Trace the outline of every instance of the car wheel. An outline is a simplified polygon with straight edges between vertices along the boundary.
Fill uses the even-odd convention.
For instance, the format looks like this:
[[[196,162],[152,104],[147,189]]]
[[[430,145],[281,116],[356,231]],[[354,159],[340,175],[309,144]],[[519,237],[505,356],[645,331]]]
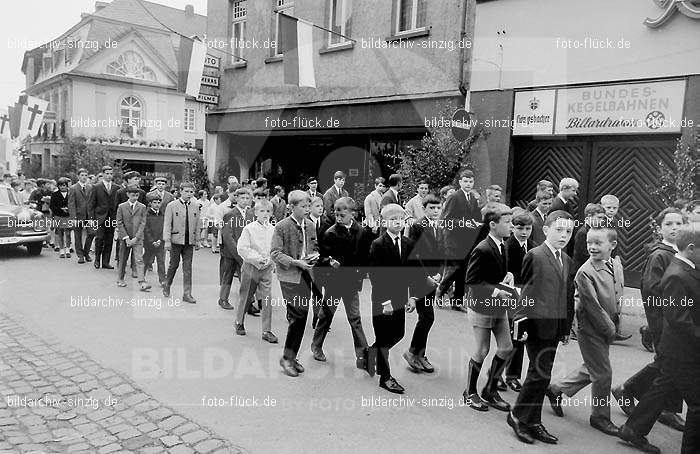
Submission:
[[[35,242],[31,243],[28,243],[27,246],[28,252],[30,256],[37,256],[41,254],[42,250],[42,243],[40,242]]]

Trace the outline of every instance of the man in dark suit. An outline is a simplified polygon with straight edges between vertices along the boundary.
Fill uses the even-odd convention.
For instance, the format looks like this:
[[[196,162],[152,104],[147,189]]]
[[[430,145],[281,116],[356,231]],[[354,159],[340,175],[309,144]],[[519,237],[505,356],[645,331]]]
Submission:
[[[418,292],[416,288],[418,269],[409,259],[415,242],[401,234],[404,227],[405,210],[397,204],[389,204],[382,209],[381,215],[387,229],[381,236],[372,242],[369,254],[370,278],[372,285],[372,319],[375,336],[375,341],[370,350],[368,363],[371,365],[376,354],[376,371],[379,375],[379,386],[393,393],[402,394],[405,390],[391,375],[389,363],[389,350],[403,338],[405,330],[405,312],[415,310]]]
[[[380,210],[385,206],[389,204],[397,204],[403,206],[401,198],[399,192],[402,186],[402,179],[401,175],[397,174],[392,174],[388,180],[388,187],[387,191],[383,195],[380,204]]]
[[[318,181],[316,177],[308,177],[307,182],[308,189],[306,192],[309,194],[310,200],[314,201],[312,200],[317,197],[321,197],[322,199],[322,195],[318,190]]]
[[[220,287],[218,303],[221,308],[231,311],[234,307],[229,302],[230,290],[234,275],[239,275],[243,261],[237,250],[237,243],[243,229],[247,225],[255,220],[253,210],[249,208],[251,197],[250,191],[244,188],[239,188],[234,192],[237,203],[223,218],[223,225],[221,231],[221,236],[222,244],[220,258]],[[249,301],[239,301],[239,304],[249,304]]]
[[[154,194],[158,195],[161,200],[160,210],[164,211],[168,204],[174,200],[174,196],[170,192],[165,189],[168,181],[165,177],[158,177],[154,179],[155,187],[149,194]]]
[[[88,214],[91,220],[97,224],[97,229],[95,237],[95,256],[94,265],[96,269],[101,268],[112,269],[114,268],[110,263],[110,259],[115,228],[116,204],[116,194],[118,189],[117,185],[113,183],[113,169],[109,166],[103,166],[102,171],[102,181],[92,187],[88,197]]]
[[[533,222],[531,239],[534,247],[538,246],[544,242],[545,236],[543,229],[544,222],[548,213],[551,211],[551,207],[554,201],[553,197],[549,191],[542,191],[537,194],[535,201],[536,205],[532,212]]]
[[[89,221],[88,206],[89,195],[92,190],[92,186],[88,182],[88,172],[85,168],[78,169],[78,182],[69,188],[68,197],[68,206],[70,218],[75,221],[74,236],[75,250],[78,257],[78,263],[81,264],[91,261],[89,254],[94,236],[94,231]],[[85,233],[85,240],[83,243],[83,233]]]
[[[423,201],[425,215],[410,226],[408,235],[416,244],[409,259],[419,262],[427,278],[416,281],[418,301],[416,303],[416,310],[418,318],[408,351],[404,352],[403,357],[414,371],[432,373],[434,368],[427,358],[425,353],[428,335],[434,321],[434,308],[435,292],[440,281],[442,268],[444,260],[444,252],[442,248],[442,237],[443,233],[438,223],[441,207],[441,200],[433,194],[428,194]]]
[[[544,229],[546,239],[543,244],[530,250],[524,257],[522,269],[522,278],[524,283],[520,305],[520,314],[516,314],[516,319],[524,317],[520,325],[527,332],[526,347],[528,355],[531,359],[526,378],[517,400],[507,418],[508,423],[522,442],[531,444],[535,440],[555,445],[559,440],[545,429],[541,421],[542,406],[551,378],[551,372],[559,342],[567,344],[574,312],[573,301],[567,297],[572,261],[562,250],[570,240],[573,232],[574,222],[572,216],[567,212],[559,210],[551,212],[546,219]]]
[[[326,291],[313,337],[311,348],[314,359],[318,361],[327,361],[322,347],[340,301],[342,300],[350,327],[355,351],[357,368],[367,370],[367,349],[368,345],[361,321],[359,301],[359,292],[362,287],[364,275],[360,270],[365,264],[366,253],[358,249],[364,232],[361,225],[354,220],[356,205],[352,198],[339,198],[335,204],[336,223],[326,230],[319,244],[320,259],[318,263],[329,266],[324,286]]]
[[[681,454],[694,454],[700,452],[700,370],[700,308],[697,303],[700,299],[700,231],[691,226],[684,226],[677,235],[676,244],[679,250],[672,259],[661,280],[660,286],[662,298],[670,303],[663,310],[664,326],[658,348],[662,354],[661,370],[649,390],[645,393],[625,424],[621,428],[618,436],[645,452],[660,452],[659,449],[649,443],[646,437],[661,413],[667,406],[669,400],[673,401],[681,397],[688,405],[687,416],[681,449]]]
[[[446,228],[444,233],[444,249],[446,253],[446,264],[445,273],[442,279],[436,295],[437,300],[442,297],[454,282],[455,288],[452,307],[467,311],[462,305],[465,292],[464,280],[466,275],[468,256],[476,240],[481,223],[481,213],[478,203],[478,196],[472,191],[474,184],[474,173],[470,170],[462,170],[459,175],[459,182],[460,190],[455,191],[452,195],[448,197],[443,208],[441,219]]]
[[[476,342],[475,350],[469,362],[467,386],[463,393],[464,403],[478,411],[487,411],[489,406],[501,411],[509,411],[511,406],[498,395],[497,384],[512,350],[512,345],[506,308],[517,300],[516,294],[498,286],[502,283],[510,286],[514,285],[513,276],[507,268],[508,259],[504,241],[512,234],[512,211],[505,205],[498,203],[486,208],[483,224],[489,228],[488,236],[472,250],[469,261],[466,282],[470,289],[468,301],[470,321],[472,325]],[[498,347],[492,361],[486,384],[480,396],[477,391],[477,382],[483,363],[489,352],[492,332]]]
[[[555,211],[562,210],[567,212],[575,219],[577,219],[577,215],[575,203],[575,199],[577,196],[579,187],[579,183],[573,178],[563,178],[559,184],[559,193],[554,198],[550,211]],[[575,244],[575,238],[572,238],[565,251],[572,258]],[[573,230],[575,235],[577,228]]]
[[[334,224],[335,220],[334,211],[335,202],[338,198],[350,196],[349,194],[343,187],[345,183],[345,174],[341,171],[336,171],[334,175],[334,184],[323,195],[325,214],[331,219]]]

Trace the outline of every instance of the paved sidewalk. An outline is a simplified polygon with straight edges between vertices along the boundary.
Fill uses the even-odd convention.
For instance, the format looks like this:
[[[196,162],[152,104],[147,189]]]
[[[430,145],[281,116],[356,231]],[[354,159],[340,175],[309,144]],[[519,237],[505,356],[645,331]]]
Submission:
[[[0,313],[0,445],[0,453],[51,453],[55,452],[88,453],[158,453],[167,452],[176,454],[199,453],[225,454],[245,452],[198,424],[180,415],[142,391],[130,380],[118,372],[105,368],[81,351],[52,340],[45,340],[28,331],[6,315]]]

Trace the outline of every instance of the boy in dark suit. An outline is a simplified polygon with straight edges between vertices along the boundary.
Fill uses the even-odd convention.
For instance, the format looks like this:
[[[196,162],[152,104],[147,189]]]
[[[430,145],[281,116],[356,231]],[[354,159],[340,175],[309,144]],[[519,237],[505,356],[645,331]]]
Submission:
[[[88,204],[88,214],[91,220],[96,223],[95,246],[95,254],[94,267],[97,269],[101,267],[107,269],[115,268],[109,263],[110,259],[115,228],[114,225],[114,219],[116,215],[116,199],[117,185],[113,183],[113,169],[109,166],[102,166],[102,181],[94,185],[89,193]]]
[[[389,204],[397,204],[402,206],[401,199],[399,192],[402,186],[402,179],[401,175],[397,174],[392,174],[388,180],[388,189],[383,195],[380,202],[380,210],[385,206]]]
[[[681,398],[688,404],[687,419],[680,454],[694,454],[700,452],[700,371],[700,281],[700,231],[691,224],[682,228],[675,239],[679,252],[674,255],[659,284],[660,294],[669,301],[676,302],[663,308],[664,327],[658,347],[663,356],[660,372],[647,393],[641,398],[639,403],[619,432],[619,437],[646,452],[661,452],[654,446],[649,444],[646,437],[669,400],[674,401]]]
[[[322,348],[340,300],[342,299],[352,335],[356,358],[356,367],[367,370],[367,349],[368,345],[361,321],[359,301],[359,291],[361,290],[364,276],[360,270],[367,255],[357,248],[361,244],[362,226],[354,220],[356,205],[352,198],[342,197],[335,202],[335,210],[336,223],[326,230],[319,244],[320,262],[329,266],[327,279],[325,281],[325,295],[313,337],[311,348],[314,359],[318,361],[327,361]]]
[[[391,375],[389,363],[389,350],[403,338],[405,329],[405,311],[412,312],[415,308],[417,299],[415,269],[409,259],[415,243],[403,235],[405,212],[403,208],[396,204],[388,204],[381,211],[382,222],[387,229],[382,235],[371,243],[369,255],[370,278],[372,285],[372,318],[375,335],[375,341],[369,352],[368,368],[371,376],[372,372],[371,365],[376,354],[376,371],[379,375],[379,386],[393,393],[402,394],[405,390]]]
[[[501,411],[510,411],[510,405],[501,398],[496,387],[512,349],[512,344],[506,310],[509,300],[516,301],[516,295],[498,287],[500,283],[514,285],[513,276],[508,270],[507,264],[508,260],[504,241],[512,234],[512,210],[503,204],[494,204],[485,211],[484,222],[489,228],[489,233],[473,250],[470,256],[467,273],[466,282],[470,289],[468,301],[470,320],[472,324],[476,344],[475,351],[469,362],[467,386],[463,393],[465,404],[478,411],[487,411],[489,406]],[[477,382],[484,361],[489,351],[492,332],[496,340],[497,351],[493,358],[486,385],[479,396],[477,389]]]
[[[628,416],[633,409],[635,397],[638,401],[650,388],[654,380],[659,374],[662,361],[662,355],[658,349],[664,327],[663,318],[664,307],[659,303],[664,296],[661,290],[661,280],[674,255],[679,251],[676,244],[678,232],[683,224],[683,217],[679,209],[673,208],[665,208],[656,219],[662,241],[649,247],[650,252],[642,272],[640,289],[649,328],[652,335],[654,349],[657,353],[653,361],[627,380],[624,384],[613,389],[613,394],[618,401],[623,402],[622,408]],[[659,416],[659,422],[683,432],[684,422],[680,414],[682,410],[682,402],[680,398],[668,400],[665,410]]]
[[[526,211],[517,211],[514,208],[513,225],[513,234],[506,241],[506,254],[508,258],[508,271],[512,273],[514,281],[516,287],[520,287],[524,284],[522,274],[522,264],[526,253],[535,246],[530,238],[533,228],[533,215]],[[505,385],[515,392],[520,392],[522,386],[520,382],[525,343],[517,340],[513,340],[513,351],[507,362],[505,374]],[[509,323],[512,330],[513,327],[514,316],[513,311],[509,311]],[[504,385],[498,389],[505,390]]]
[[[584,210],[584,217],[585,215],[584,225],[579,228],[576,232],[574,240],[574,249],[573,254],[574,268],[577,270],[588,260],[589,256],[588,248],[586,239],[588,231],[593,227],[597,227],[605,223],[605,210],[600,204],[588,203]]]
[[[531,238],[532,236],[533,247],[538,246],[544,242],[545,236],[543,229],[544,222],[549,211],[551,211],[551,207],[554,199],[550,191],[542,191],[537,193],[535,201],[535,206],[532,211],[533,221],[532,233]]]
[[[470,170],[462,170],[459,175],[459,184],[460,188],[447,198],[442,212],[441,219],[445,224],[451,224],[452,228],[446,229],[444,233],[444,249],[446,253],[446,268],[436,295],[437,300],[443,297],[453,282],[455,286],[452,304],[453,308],[462,308],[466,311],[462,306],[465,292],[464,278],[467,270],[468,255],[474,244],[480,228],[482,218],[479,206],[479,196],[472,191],[474,184],[474,173]]]
[[[516,402],[507,418],[507,422],[512,428],[520,441],[530,444],[536,440],[555,445],[559,440],[545,429],[541,421],[542,404],[551,378],[551,372],[559,342],[568,343],[574,309],[573,303],[567,296],[572,261],[562,250],[570,240],[574,229],[573,217],[567,212],[559,210],[548,214],[544,227],[546,239],[543,244],[528,251],[523,261],[522,276],[524,282],[518,317],[527,318],[520,323],[526,334],[526,347],[530,363],[525,381]]]
[[[243,229],[247,225],[255,221],[254,211],[249,208],[251,195],[247,189],[239,188],[235,192],[236,205],[223,216],[223,224],[221,230],[221,240],[222,244],[220,254],[220,288],[218,302],[219,306],[226,310],[232,310],[233,306],[229,302],[230,293],[233,277],[238,275],[240,279],[240,272],[243,261],[237,250],[237,243]],[[236,327],[236,332],[244,332],[242,325]],[[248,301],[239,301],[239,304],[246,305]]]
[[[423,210],[425,215],[410,226],[408,235],[415,243],[410,259],[419,262],[426,276],[425,280],[416,282],[417,287],[421,288],[418,294],[419,298],[415,305],[418,318],[408,351],[404,352],[403,357],[414,371],[432,373],[434,368],[427,358],[425,353],[428,335],[434,321],[434,308],[435,292],[440,280],[444,257],[444,253],[442,249],[442,232],[438,225],[441,208],[441,200],[433,194],[428,194],[423,200]]]
[[[623,295],[624,287],[623,269],[619,261],[611,261],[611,253],[617,245],[617,232],[613,229],[592,225],[587,231],[586,241],[589,257],[580,267],[575,277],[575,305],[578,324],[578,343],[584,363],[564,378],[551,384],[548,389],[548,395],[556,416],[563,416],[561,402],[562,394],[571,397],[591,383],[592,409],[589,422],[592,427],[608,435],[617,435],[619,428],[610,420],[610,399],[612,372],[609,355],[609,347],[615,339],[616,331],[614,321],[617,311],[618,302]]]
[[[308,219],[314,224],[320,249],[325,231],[334,224],[324,212],[324,203],[322,198],[317,196],[310,199],[311,203]],[[320,267],[314,269],[312,273],[313,280],[312,295],[313,296],[312,307],[313,316],[312,321],[312,328],[315,329],[317,325],[320,309],[322,305],[322,289],[325,284],[328,272],[328,267]]]
[[[81,264],[91,261],[89,254],[94,235],[93,229],[89,221],[87,204],[92,187],[88,182],[88,172],[85,168],[78,169],[78,182],[69,188],[68,197],[68,207],[71,219],[75,220],[74,236],[75,250],[78,257],[78,263]],[[83,243],[83,234],[85,234],[85,239]]]
[[[286,306],[287,319],[289,323],[284,349],[283,356],[280,360],[280,364],[285,374],[289,376],[296,377],[305,370],[296,358],[303,338],[311,295],[312,279],[310,272],[319,256],[315,227],[306,217],[309,207],[309,196],[305,191],[295,190],[288,195],[288,204],[291,208],[291,215],[276,224],[272,239],[271,258],[275,263],[284,301]]]
[[[553,211],[562,210],[567,212],[575,219],[577,219],[575,200],[578,194],[579,184],[575,178],[563,178],[559,184],[559,193],[555,196],[550,210]],[[572,238],[567,247],[566,251],[569,256],[572,256],[575,243],[575,238]],[[576,232],[577,228],[574,228],[574,233]]]
[[[166,279],[165,256],[165,252],[163,238],[164,212],[161,208],[161,199],[157,192],[152,192],[147,194],[147,199],[149,207],[147,211],[146,224],[144,231],[144,264],[145,270],[152,269],[154,260],[156,260],[158,277],[161,288],[165,283]]]
[[[124,281],[126,262],[130,254],[134,257],[137,276],[141,291],[147,291],[152,287],[145,280],[144,274],[143,247],[144,233],[146,222],[146,206],[137,200],[140,194],[138,186],[131,185],[126,188],[129,199],[118,206],[116,218],[118,233],[118,239],[121,244],[120,251],[121,256],[119,261],[117,286],[122,287],[128,286]]]
[[[334,183],[323,195],[325,213],[335,223],[334,212],[334,205],[336,200],[341,197],[348,197],[349,193],[343,188],[346,178],[344,172],[340,171],[336,171],[334,174]]]

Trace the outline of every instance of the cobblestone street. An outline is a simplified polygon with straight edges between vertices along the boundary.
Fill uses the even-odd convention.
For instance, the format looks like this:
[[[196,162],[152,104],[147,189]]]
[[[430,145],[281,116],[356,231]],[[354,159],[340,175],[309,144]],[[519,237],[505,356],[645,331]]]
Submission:
[[[178,414],[144,392],[122,374],[104,367],[79,350],[36,336],[5,315],[0,313],[0,392],[4,398],[0,402],[0,453],[47,453],[52,452],[96,453],[104,454],[113,452],[154,454],[164,452],[180,454],[193,453],[212,453],[219,454],[243,452],[206,428]]]

